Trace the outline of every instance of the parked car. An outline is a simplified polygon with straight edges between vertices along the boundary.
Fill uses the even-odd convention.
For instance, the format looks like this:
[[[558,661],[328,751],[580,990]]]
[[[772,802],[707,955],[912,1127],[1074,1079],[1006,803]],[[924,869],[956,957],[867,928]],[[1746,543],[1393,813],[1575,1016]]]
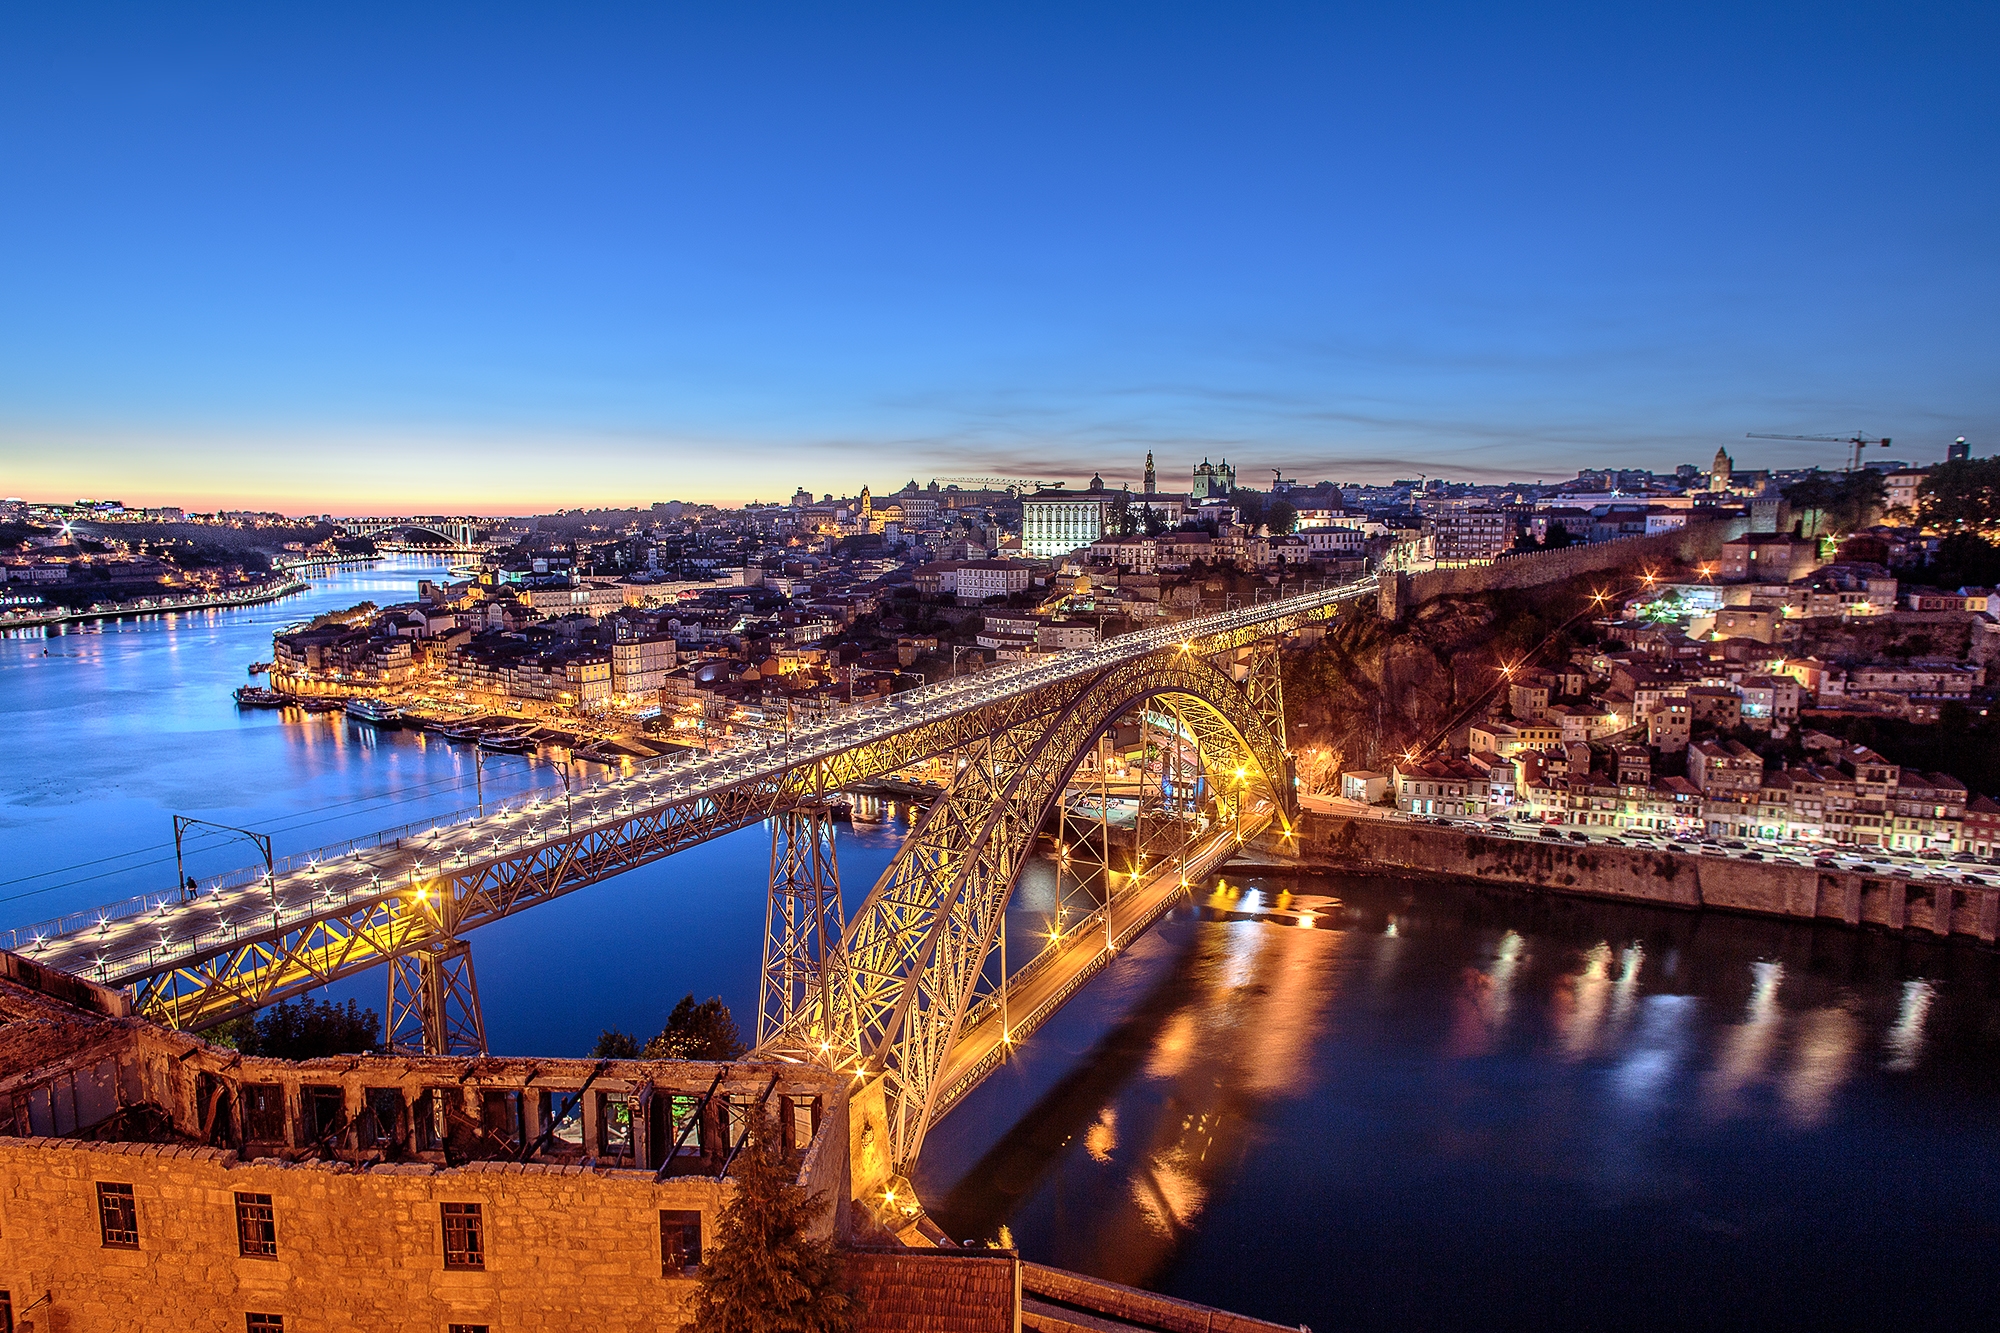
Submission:
[[[1588,836],[1582,832],[1572,831],[1566,835],[1569,840],[1579,843],[1587,843],[1589,840]]]
[[[1720,856],[1728,855],[1725,849],[1715,844],[1703,844],[1699,850],[1701,855]]]
[[[1561,831],[1552,827],[1544,827],[1539,831],[1539,835],[1544,838],[1555,840],[1560,840],[1564,837]]]
[[[1763,861],[1765,858],[1763,853],[1757,851],[1749,850],[1741,853],[1739,858],[1748,861]]]

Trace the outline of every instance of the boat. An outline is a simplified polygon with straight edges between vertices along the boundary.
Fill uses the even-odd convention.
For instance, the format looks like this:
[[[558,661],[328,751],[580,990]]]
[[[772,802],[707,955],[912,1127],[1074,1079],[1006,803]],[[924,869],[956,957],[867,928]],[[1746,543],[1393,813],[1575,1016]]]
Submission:
[[[492,733],[481,736],[478,741],[479,747],[486,750],[508,753],[522,753],[532,750],[536,743],[531,736],[518,733]]]
[[[298,707],[309,713],[326,713],[340,710],[345,706],[341,700],[328,698],[304,698],[296,701]]]
[[[386,727],[396,725],[402,717],[401,710],[383,700],[366,697],[357,697],[347,700],[344,706],[345,712],[350,716],[378,727]]]
[[[264,675],[270,672],[273,666],[272,662],[266,661],[264,662],[254,662],[248,666],[248,674],[252,676]]]
[[[442,728],[442,734],[449,740],[476,744],[484,736],[484,728],[476,724],[462,724]]]
[[[282,708],[288,701],[285,696],[272,690],[254,686],[243,686],[232,692],[237,706],[245,708]]]

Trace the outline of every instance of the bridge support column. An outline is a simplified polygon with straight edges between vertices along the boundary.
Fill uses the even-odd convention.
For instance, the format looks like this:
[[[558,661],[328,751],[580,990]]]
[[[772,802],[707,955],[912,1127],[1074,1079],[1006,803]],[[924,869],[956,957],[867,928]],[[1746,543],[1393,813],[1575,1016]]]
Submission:
[[[435,1055],[485,1056],[488,1049],[469,945],[461,940],[445,938],[418,945],[411,952],[390,959],[387,1038],[391,1051]]]
[[[789,810],[774,823],[757,1038],[760,1047],[790,1029],[801,1041],[813,1033],[830,1040],[832,1027],[825,970],[829,956],[840,940],[844,924],[831,807],[818,803]]]

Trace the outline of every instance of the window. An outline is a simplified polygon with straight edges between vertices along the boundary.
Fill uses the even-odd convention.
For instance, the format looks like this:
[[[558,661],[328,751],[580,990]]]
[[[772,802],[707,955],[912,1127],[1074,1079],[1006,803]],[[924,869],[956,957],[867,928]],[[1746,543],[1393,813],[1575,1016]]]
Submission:
[[[724,1147],[732,1151],[741,1147],[747,1136],[753,1112],[753,1098],[751,1094],[731,1094],[722,1106]]]
[[[579,1090],[548,1089],[540,1091],[539,1123],[549,1132],[548,1148],[558,1150],[565,1147],[581,1150],[584,1145],[583,1100]]]
[[[364,1093],[363,1110],[357,1122],[357,1136],[360,1147],[367,1148],[394,1145],[403,1135],[404,1105],[402,1090],[398,1088],[367,1088]]]
[[[672,1141],[677,1155],[699,1155],[702,1151],[700,1115],[700,1098],[692,1095],[673,1095],[670,1100]]]
[[[606,1156],[629,1155],[632,1151],[632,1126],[630,1105],[621,1093],[600,1093],[599,1098],[598,1134],[600,1154]]]
[[[519,1146],[521,1127],[521,1095],[518,1090],[489,1088],[480,1091],[482,1126],[491,1137],[511,1149]]]
[[[283,1333],[283,1316],[279,1314],[265,1313],[247,1313],[246,1318],[247,1333]]]
[[[10,1293],[6,1291],[0,1290],[0,1333],[13,1333],[14,1327],[12,1312]]]
[[[489,1333],[489,1325],[453,1323],[447,1326],[448,1333]],[[5,1333],[1,1329],[0,1333]]]
[[[789,1097],[783,1099],[782,1113],[784,1142],[787,1150],[795,1153],[804,1151],[809,1147],[818,1128],[819,1112],[818,1098],[812,1097]]]
[[[335,1086],[306,1086],[301,1089],[306,1137],[310,1142],[322,1142],[339,1134],[345,1127],[344,1095],[342,1088]]]
[[[285,1141],[285,1103],[284,1090],[281,1085],[261,1084],[246,1084],[241,1087],[245,1140],[263,1143],[281,1143]]]
[[[266,1194],[237,1192],[235,1196],[240,1253],[249,1257],[274,1257],[277,1253],[274,1213],[271,1195]]]
[[[662,1266],[663,1276],[678,1276],[701,1263],[701,1213],[689,1210],[662,1210],[660,1214]]]
[[[441,1205],[444,1236],[444,1266],[448,1269],[484,1269],[484,1258],[481,1205],[474,1203],[445,1203]]]
[[[129,1248],[136,1249],[139,1242],[136,1217],[136,1208],[132,1185],[100,1182],[97,1186],[103,1245],[107,1247]]]

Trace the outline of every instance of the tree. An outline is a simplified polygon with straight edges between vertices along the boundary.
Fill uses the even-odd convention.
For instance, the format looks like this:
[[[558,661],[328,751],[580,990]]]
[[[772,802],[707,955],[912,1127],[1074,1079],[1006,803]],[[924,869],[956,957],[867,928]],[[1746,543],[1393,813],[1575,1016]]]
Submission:
[[[1565,525],[1561,523],[1551,523],[1547,527],[1540,547],[1545,550],[1553,550],[1566,548],[1574,544],[1574,538]]]
[[[246,1017],[221,1025],[211,1036],[219,1044],[232,1046],[246,1055],[292,1060],[301,1060],[371,1051],[380,1045],[380,1019],[374,1010],[363,1010],[350,998],[344,1006],[307,997],[295,1003],[284,999],[253,1017]]]
[[[1275,535],[1289,534],[1295,529],[1297,521],[1297,510],[1288,500],[1274,499],[1266,508],[1264,522],[1270,532]]]
[[[731,1060],[742,1054],[745,1047],[729,1009],[718,996],[697,1004],[690,992],[672,1009],[664,1029],[647,1044],[644,1051],[645,1058],[722,1061]]]
[[[1971,531],[1955,532],[1944,538],[1926,573],[1930,582],[1942,588],[1991,587],[2000,584],[2000,546]]]
[[[850,1333],[856,1327],[857,1303],[844,1286],[844,1264],[832,1240],[809,1236],[825,1206],[794,1183],[781,1157],[760,1124],[733,1167],[734,1195],[720,1214],[713,1249],[707,1254],[692,1308],[693,1333]]]
[[[630,1034],[615,1030],[604,1029],[590,1053],[590,1058],[609,1059],[638,1059],[640,1049],[636,1038]]]
[[[1925,527],[1951,532],[1970,531],[1992,538],[2000,538],[2000,457],[1948,461],[1933,467],[1919,488],[1918,517]]]
[[[1144,520],[1145,536],[1156,537],[1165,533],[1168,529],[1168,525],[1165,515],[1158,510],[1149,506],[1144,509]]]

